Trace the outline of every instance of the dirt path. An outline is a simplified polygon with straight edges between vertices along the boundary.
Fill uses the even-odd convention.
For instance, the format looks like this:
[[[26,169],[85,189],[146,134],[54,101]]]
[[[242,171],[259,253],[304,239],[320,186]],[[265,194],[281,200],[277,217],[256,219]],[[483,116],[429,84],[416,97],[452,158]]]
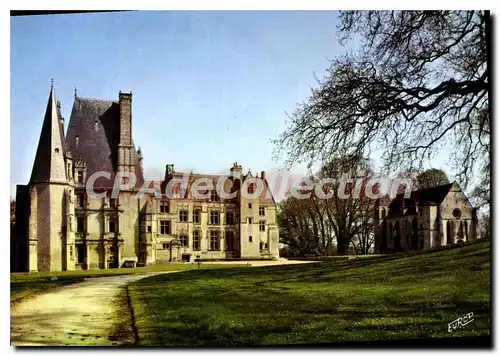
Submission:
[[[101,346],[130,344],[134,342],[134,333],[130,314],[127,305],[126,291],[125,286],[137,280],[160,273],[150,273],[146,274],[136,274],[106,277],[90,278],[83,282],[59,288],[53,291],[20,302],[11,309],[11,344],[15,346],[97,345]]]
[[[135,340],[130,311],[127,306],[126,285],[143,278],[163,273],[172,273],[179,271],[89,278],[83,282],[59,288],[20,302],[11,309],[11,344],[15,346],[51,346],[74,345],[89,345],[100,346],[133,344]],[[253,267],[303,263],[303,261],[294,261],[280,260],[278,261],[253,261],[249,264]]]

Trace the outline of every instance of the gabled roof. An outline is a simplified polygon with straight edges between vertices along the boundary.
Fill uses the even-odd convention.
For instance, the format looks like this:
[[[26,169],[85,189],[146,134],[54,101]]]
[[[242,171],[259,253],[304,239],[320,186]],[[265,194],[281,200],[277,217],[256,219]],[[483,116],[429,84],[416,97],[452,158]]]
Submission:
[[[118,146],[120,138],[120,107],[117,101],[95,99],[89,98],[75,97],[72,110],[66,138],[66,144],[72,155],[73,163],[82,160],[86,163],[87,171],[87,177],[98,171],[111,172],[111,180],[103,178],[96,181],[95,187],[111,188],[114,182],[118,161]],[[134,146],[132,158],[136,168],[137,180],[136,186],[140,187],[143,181],[143,177],[139,162],[139,157]]]
[[[184,196],[185,199],[192,199],[191,192],[192,185],[196,180],[201,179],[207,179],[213,182],[213,185],[215,188],[220,177],[226,178],[224,181],[224,185],[223,189],[228,195],[240,189],[236,184],[235,180],[229,175],[222,175],[206,174],[194,173],[172,172],[166,178],[166,180],[162,181],[160,185],[162,194],[165,193],[165,190],[169,181],[173,178],[181,179],[185,174],[189,176],[189,180],[187,190]],[[259,202],[263,204],[276,204],[273,197],[266,179],[264,182],[264,189],[259,198]],[[251,176],[247,174],[242,177],[243,181]],[[152,187],[151,182],[148,187]]]
[[[433,205],[442,203],[445,198],[448,194],[454,183],[451,183],[425,189],[412,191],[409,198],[405,198],[403,193],[398,194],[392,201],[389,206],[389,212],[388,216],[393,216],[400,215],[403,207],[407,207],[406,215],[416,214],[416,205]]]
[[[51,86],[50,92],[38,145],[36,153],[30,181],[32,183],[48,182],[65,183],[67,182],[66,172],[64,160],[65,149],[64,134],[64,128],[61,119],[60,113],[56,106],[56,101],[53,86]]]

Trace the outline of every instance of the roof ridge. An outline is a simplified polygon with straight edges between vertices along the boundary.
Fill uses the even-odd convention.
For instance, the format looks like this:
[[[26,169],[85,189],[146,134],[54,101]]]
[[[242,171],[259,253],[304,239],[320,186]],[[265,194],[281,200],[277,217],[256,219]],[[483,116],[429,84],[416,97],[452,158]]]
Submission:
[[[433,189],[442,188],[449,185],[451,189],[451,186],[456,182],[451,182],[453,183],[448,183],[435,186],[431,187],[424,188],[422,189],[418,189],[414,191],[411,192],[423,192],[428,191]]]
[[[92,97],[84,97],[78,96],[74,98],[77,99],[85,101],[89,101],[91,100],[93,101],[110,102],[114,102],[118,103],[119,102],[118,100],[104,99]]]

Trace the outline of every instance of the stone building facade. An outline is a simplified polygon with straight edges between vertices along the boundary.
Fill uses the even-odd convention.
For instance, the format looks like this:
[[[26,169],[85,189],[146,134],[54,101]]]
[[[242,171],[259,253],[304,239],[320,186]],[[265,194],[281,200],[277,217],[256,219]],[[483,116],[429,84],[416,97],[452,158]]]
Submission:
[[[224,199],[216,195],[215,184],[221,176],[211,175],[188,174],[188,190],[182,195],[178,189],[172,196],[157,195],[154,189],[143,189],[155,186],[156,182],[145,182],[142,169],[142,156],[140,149],[136,150],[132,137],[132,94],[120,92],[118,101],[109,101],[75,96],[67,133],[64,135],[64,121],[53,88],[51,89],[31,177],[28,185],[18,185],[16,195],[16,229],[10,253],[15,260],[13,269],[17,271],[55,271],[81,269],[110,268],[174,261],[245,259],[275,259],[279,257],[279,234],[276,217],[276,204],[269,189],[264,171],[259,175],[243,174],[242,167],[235,163],[230,169],[223,188],[234,195],[231,199]],[[199,178],[213,182],[214,188],[203,198],[191,195],[191,185]],[[173,165],[168,164],[164,181],[158,183],[162,194],[170,182],[186,174],[174,171]],[[264,188],[257,194],[241,194],[242,189],[254,189],[259,180]],[[115,195],[111,194],[117,183],[122,185]],[[127,181],[132,174],[136,182]],[[94,194],[89,195],[89,184]]]
[[[458,184],[455,182],[427,189],[413,191],[409,198],[404,198],[403,194],[399,194],[391,201],[387,196],[377,200],[375,208],[375,253],[388,253],[412,250],[421,250],[476,240],[478,236],[478,226],[477,209],[473,207]]]

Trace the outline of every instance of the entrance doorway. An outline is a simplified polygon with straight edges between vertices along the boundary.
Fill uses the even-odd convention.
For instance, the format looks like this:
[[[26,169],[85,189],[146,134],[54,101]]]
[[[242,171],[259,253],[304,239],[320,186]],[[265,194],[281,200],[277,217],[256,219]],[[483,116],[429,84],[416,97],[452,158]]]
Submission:
[[[77,263],[81,265],[84,265],[86,260],[86,248],[85,244],[76,244]]]

